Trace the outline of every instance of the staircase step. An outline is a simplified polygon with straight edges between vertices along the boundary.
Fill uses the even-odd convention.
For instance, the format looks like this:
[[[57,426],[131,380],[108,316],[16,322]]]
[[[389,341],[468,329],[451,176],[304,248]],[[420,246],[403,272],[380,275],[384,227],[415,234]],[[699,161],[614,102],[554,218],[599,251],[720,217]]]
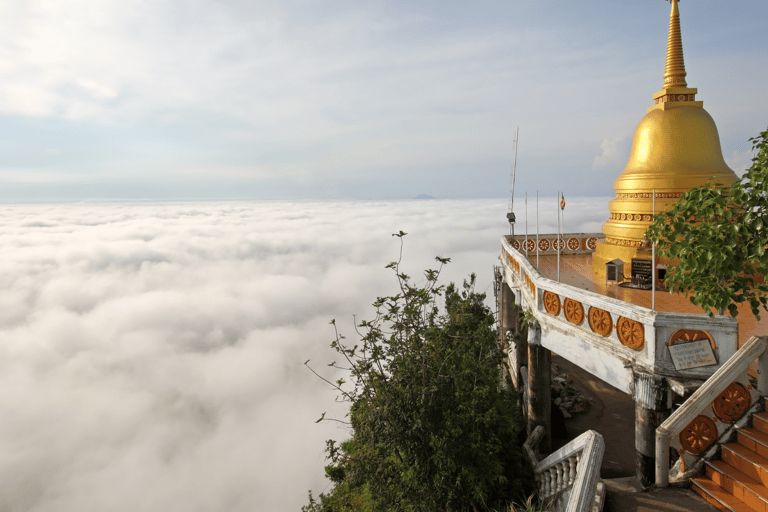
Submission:
[[[706,463],[706,473],[707,477],[726,491],[756,510],[760,512],[768,512],[768,487],[767,487],[723,461],[711,461]]]
[[[761,455],[762,456],[768,458],[768,434],[754,428],[742,428],[737,430],[737,439],[738,443]]]
[[[721,459],[728,464],[734,467],[764,485],[768,484],[768,458],[764,457],[740,444],[736,443],[730,443],[721,446]]]
[[[763,413],[754,414],[752,417],[753,423],[753,427],[761,432],[768,433],[768,413],[762,412]],[[767,403],[767,408],[768,406],[768,400]]]
[[[707,501],[719,509],[728,512],[759,512],[727,492],[712,481],[706,478],[700,477],[691,480],[691,489],[700,495]]]

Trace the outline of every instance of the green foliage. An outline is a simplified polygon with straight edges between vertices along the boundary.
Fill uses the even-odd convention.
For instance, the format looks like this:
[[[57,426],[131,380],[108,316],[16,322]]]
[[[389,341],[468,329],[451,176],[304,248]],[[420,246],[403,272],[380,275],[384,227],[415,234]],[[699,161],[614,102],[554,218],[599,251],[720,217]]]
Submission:
[[[544,512],[552,508],[534,499],[536,495],[530,495],[524,503],[520,504],[511,504],[506,512]]]
[[[503,385],[500,369],[501,358],[492,314],[483,302],[486,295],[474,292],[475,275],[460,289],[451,284],[446,287],[437,284],[440,270],[450,260],[438,257],[439,269],[426,271],[424,286],[411,285],[410,277],[401,272],[399,260],[388,265],[397,275],[400,293],[375,300],[376,318],[358,324],[360,343],[350,347],[338,333],[331,345],[344,362],[330,365],[348,372],[349,382],[324,380],[338,389],[340,398],[350,403],[349,419],[353,437],[339,446],[329,440],[327,450],[330,461],[325,473],[336,485],[331,494],[310,503],[309,511],[351,510],[335,501],[340,493],[363,492],[375,510],[394,511],[486,510],[505,507],[512,499],[529,494],[533,479],[529,465],[522,455],[519,438],[522,424],[514,394]],[[438,305],[439,298],[444,297],[443,312]]]
[[[747,303],[759,321],[761,309],[768,311],[768,287],[763,278],[768,272],[768,136],[768,129],[751,140],[757,153],[750,168],[742,178],[728,187],[712,183],[687,191],[670,211],[658,214],[648,231],[648,238],[658,245],[657,254],[672,261],[665,282],[671,290],[690,294],[690,300],[713,317],[713,310],[727,310],[733,318],[738,315],[737,304]]]
[[[321,494],[317,501],[310,490],[308,498],[308,504],[302,507],[302,512],[371,512],[376,510],[371,496],[369,484],[362,482],[352,482],[346,478],[346,467],[337,460],[325,467],[326,475],[335,485],[331,494]],[[357,448],[351,440],[346,443],[342,443],[343,450],[350,450],[344,453],[354,453]]]

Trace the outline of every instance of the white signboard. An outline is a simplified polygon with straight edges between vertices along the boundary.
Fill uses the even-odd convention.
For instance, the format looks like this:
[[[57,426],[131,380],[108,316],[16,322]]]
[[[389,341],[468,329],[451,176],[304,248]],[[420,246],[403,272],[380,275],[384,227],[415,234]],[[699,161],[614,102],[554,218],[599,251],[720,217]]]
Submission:
[[[671,345],[668,347],[676,370],[681,370],[716,365],[717,361],[710,344],[709,340],[700,340],[681,344]]]

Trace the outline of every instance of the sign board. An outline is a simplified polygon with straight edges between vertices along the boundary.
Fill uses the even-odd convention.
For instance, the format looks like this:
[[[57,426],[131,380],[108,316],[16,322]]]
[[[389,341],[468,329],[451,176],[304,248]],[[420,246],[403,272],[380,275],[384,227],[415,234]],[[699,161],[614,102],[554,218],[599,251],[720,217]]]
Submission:
[[[681,344],[675,344],[668,347],[676,370],[683,370],[708,366],[716,365],[717,362],[709,340],[700,340]]]
[[[631,268],[632,276],[638,276],[642,278],[650,280],[652,275],[652,261],[649,259],[641,259],[633,258],[631,261]]]

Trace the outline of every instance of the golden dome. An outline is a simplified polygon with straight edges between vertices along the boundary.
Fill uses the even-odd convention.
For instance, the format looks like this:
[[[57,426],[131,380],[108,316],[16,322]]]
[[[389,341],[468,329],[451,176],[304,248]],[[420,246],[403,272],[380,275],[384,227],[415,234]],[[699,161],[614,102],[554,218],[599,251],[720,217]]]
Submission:
[[[703,108],[695,106],[681,106],[669,109],[652,109],[640,122],[636,130],[628,163],[624,171],[614,182],[617,197],[608,204],[612,216],[603,227],[604,234],[611,239],[622,242],[623,246],[637,246],[641,243],[654,214],[652,193],[656,191],[656,212],[667,210],[685,191],[704,184],[713,179],[717,183],[727,185],[738,179],[723,159],[717,128],[712,118]]]
[[[712,180],[727,186],[738,178],[723,160],[718,131],[713,119],[703,108],[703,103],[695,100],[697,90],[686,86],[677,0],[673,0],[663,87],[661,91],[653,95],[655,102],[636,129],[628,164],[614,184],[617,196],[609,205],[610,219],[602,226],[606,239],[600,242],[593,257],[593,270],[603,274],[605,262],[620,258],[627,263],[640,252],[646,232],[656,212],[665,211],[686,191]],[[653,206],[655,190],[655,212]]]
[[[614,185],[617,193],[634,190],[659,191],[686,190],[705,183],[713,176],[722,183],[731,182],[736,179],[735,173],[726,165],[722,155],[718,131],[713,119],[702,107],[680,107],[667,110],[653,109],[640,122],[636,130],[628,163],[623,173],[619,176]]]

